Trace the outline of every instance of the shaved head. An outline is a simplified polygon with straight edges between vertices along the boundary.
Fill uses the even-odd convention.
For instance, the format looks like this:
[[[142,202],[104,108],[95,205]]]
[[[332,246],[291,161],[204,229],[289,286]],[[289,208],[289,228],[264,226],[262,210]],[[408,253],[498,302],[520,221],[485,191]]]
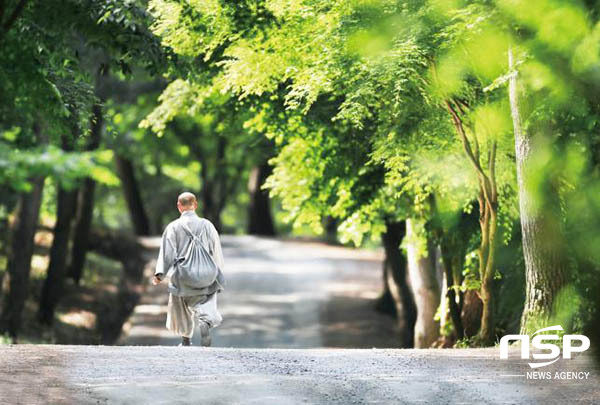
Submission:
[[[178,206],[185,209],[194,208],[194,210],[197,206],[197,201],[196,197],[193,193],[189,192],[182,192],[178,197]]]

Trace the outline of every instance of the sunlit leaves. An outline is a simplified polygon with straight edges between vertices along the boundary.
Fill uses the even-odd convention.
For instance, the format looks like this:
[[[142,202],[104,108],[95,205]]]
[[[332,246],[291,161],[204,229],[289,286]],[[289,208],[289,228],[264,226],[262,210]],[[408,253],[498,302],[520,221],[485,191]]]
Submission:
[[[79,179],[90,176],[98,182],[109,185],[115,185],[120,183],[109,167],[112,162],[112,151],[86,152],[66,152],[56,147],[50,146],[44,149],[17,150],[0,147],[0,183],[9,185],[17,190],[28,191],[30,187],[29,179],[33,177],[50,175],[55,177],[62,186],[69,188],[75,187]]]
[[[266,92],[272,91],[278,86],[280,76],[286,77],[294,67],[287,67],[282,61],[282,53],[290,53],[289,43],[285,44],[281,42],[271,41],[263,45],[257,45],[247,40],[241,40],[226,50],[225,54],[229,59],[223,62],[224,75],[218,79],[224,90],[236,93],[242,98],[252,95],[261,95]]]
[[[319,201],[318,192],[314,187],[320,180],[324,174],[325,165],[318,154],[318,148],[315,147],[321,138],[317,133],[309,138],[303,138],[297,137],[292,139],[285,145],[277,156],[271,159],[270,163],[275,166],[272,174],[265,183],[265,187],[271,189],[271,194],[280,198],[284,209],[288,212],[287,221],[294,221],[294,226],[299,227],[305,224],[309,225],[313,231],[319,234],[323,231],[320,220],[323,209],[318,207]]]
[[[150,114],[140,122],[140,127],[145,128],[150,128],[159,136],[163,135],[167,124],[175,117],[180,114],[186,114],[191,109],[195,107],[195,103],[198,98],[198,89],[187,81],[181,79],[177,79],[169,84],[159,98],[160,105]]]
[[[202,56],[206,61],[210,58],[215,49],[227,40],[232,31],[232,22],[229,16],[229,11],[227,7],[223,7],[219,0],[194,0],[190,1],[168,0],[152,0],[149,5],[149,9],[155,18],[152,28],[153,32],[162,38],[163,44],[170,47],[176,52],[185,56]]]

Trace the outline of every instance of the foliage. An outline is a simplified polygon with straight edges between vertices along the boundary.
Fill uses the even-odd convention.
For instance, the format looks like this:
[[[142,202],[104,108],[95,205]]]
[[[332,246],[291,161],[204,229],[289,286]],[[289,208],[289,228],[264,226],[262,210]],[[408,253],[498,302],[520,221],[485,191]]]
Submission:
[[[29,149],[22,151],[13,149],[9,150],[4,145],[0,149],[0,183],[11,183],[14,188],[21,191],[29,191],[30,186],[27,180],[32,177],[48,174],[56,177],[62,185],[68,188],[74,187],[77,179],[90,176],[95,180],[110,185],[118,184],[118,179],[106,165],[112,161],[112,150],[89,152],[66,152],[55,146],[50,146],[41,150]]]
[[[102,183],[104,205],[125,206],[114,194],[117,179],[108,165],[115,154],[132,160],[158,229],[170,216],[170,206],[149,196],[173,194],[184,188],[203,190],[203,207],[218,219],[227,205],[238,210],[248,201],[246,183],[250,170],[268,161],[274,170],[264,185],[286,213],[285,218],[296,230],[308,228],[317,235],[324,232],[324,221],[335,219],[340,241],[360,245],[384,232],[388,224],[414,217],[427,221],[422,236],[440,243],[457,228],[464,213],[481,212],[480,230],[462,229],[466,254],[461,260],[462,284],[456,289],[489,292],[489,283],[503,296],[497,308],[499,331],[513,328],[518,307],[501,302],[509,295],[518,303],[522,296],[520,232],[515,147],[507,84],[518,73],[523,99],[521,111],[525,133],[539,140],[529,174],[538,209],[543,211],[551,189],[560,191],[562,222],[567,232],[572,284],[557,299],[574,310],[555,309],[556,319],[580,327],[595,315],[592,305],[600,260],[597,245],[599,195],[598,162],[600,27],[598,6],[589,2],[524,1],[268,0],[251,1],[209,0],[72,0],[28,3],[10,29],[0,35],[0,187],[25,192],[32,177],[49,175],[67,189],[88,175]],[[107,124],[105,138],[98,152],[85,151],[91,107],[103,103]],[[152,91],[131,94],[127,101],[103,93],[101,83],[132,85],[130,76],[150,82],[157,73],[165,74]],[[102,215],[117,225],[122,216],[101,209]],[[516,68],[509,69],[508,50],[515,54]],[[10,210],[14,201],[5,200],[1,212]]]
[[[95,155],[75,152],[63,155],[51,147],[45,150],[42,144],[58,145],[66,139],[76,139],[87,134],[91,104],[98,102],[94,90],[96,71],[108,71],[113,64],[124,73],[131,72],[131,63],[144,65],[155,73],[168,55],[147,28],[149,15],[145,11],[143,2],[128,0],[108,0],[104,1],[72,0],[66,2],[29,2],[18,17],[12,29],[3,35],[0,56],[0,80],[3,90],[0,102],[0,110],[2,139],[0,144],[3,166],[6,170],[0,181],[21,189],[25,187],[25,179],[31,175],[55,174],[65,178],[86,176],[84,171],[101,181],[114,182],[115,178],[94,161],[106,162],[109,157],[105,152]],[[34,126],[39,126],[38,135],[34,133]]]

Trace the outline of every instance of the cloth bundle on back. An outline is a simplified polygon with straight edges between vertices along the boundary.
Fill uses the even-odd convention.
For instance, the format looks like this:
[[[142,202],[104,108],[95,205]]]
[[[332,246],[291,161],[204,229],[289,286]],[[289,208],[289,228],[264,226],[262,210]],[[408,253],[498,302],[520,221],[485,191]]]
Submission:
[[[170,276],[169,291],[174,294],[180,296],[188,296],[207,293],[206,288],[213,286],[216,280],[215,288],[222,287],[223,281],[223,275],[212,256],[213,254],[209,240],[205,236],[207,227],[212,225],[208,220],[204,219],[207,225],[202,227],[200,236],[193,233],[193,232],[185,222],[181,221],[181,227],[187,232],[190,237],[188,246],[185,250],[185,255],[176,259],[174,265],[170,271]],[[211,244],[214,246],[214,239]]]
[[[210,345],[209,329],[220,325],[222,318],[217,309],[217,294],[223,291],[225,283],[223,273],[224,261],[218,232],[209,220],[197,216],[193,209],[181,210],[180,218],[170,223],[164,231],[155,273],[157,279],[161,281],[166,273],[169,279],[169,285],[168,289],[170,293],[166,325],[169,330],[183,337],[183,344],[188,345],[195,329],[194,319],[202,331],[202,345]]]

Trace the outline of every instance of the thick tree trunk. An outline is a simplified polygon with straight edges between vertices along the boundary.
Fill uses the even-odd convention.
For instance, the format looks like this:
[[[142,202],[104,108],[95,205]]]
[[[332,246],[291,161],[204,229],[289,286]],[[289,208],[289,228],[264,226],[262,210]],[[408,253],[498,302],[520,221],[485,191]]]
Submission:
[[[525,334],[544,324],[551,315],[555,298],[568,281],[568,272],[564,248],[565,243],[561,217],[558,192],[551,182],[542,190],[534,190],[532,182],[532,170],[531,163],[535,154],[533,138],[524,132],[520,115],[519,102],[518,75],[511,48],[509,50],[509,68],[513,70],[509,84],[509,96],[514,129],[518,188],[519,192],[519,204],[526,277],[526,300],[521,321],[521,333]]]
[[[29,283],[31,267],[31,261],[35,245],[34,241],[42,199],[45,176],[29,179],[33,189],[28,193],[21,193],[18,200],[17,207],[8,256],[7,271],[9,279],[8,286],[2,317],[2,329],[8,332],[15,342],[21,326],[22,314],[29,291]],[[33,127],[33,131],[39,145],[47,144],[48,139],[40,123],[36,122]]]
[[[482,315],[482,302],[477,291],[475,290],[467,290],[464,294],[463,303],[461,311],[461,321],[463,326],[465,337],[471,338],[477,335],[480,330]]]
[[[66,190],[60,187],[58,191],[57,208],[57,218],[54,230],[53,242],[50,251],[50,256],[46,279],[43,285],[38,314],[39,321],[46,325],[52,324],[54,316],[54,312],[62,293],[64,281],[66,274],[66,269],[69,243],[71,230],[71,226],[75,211],[77,194],[76,190]]]
[[[91,227],[93,215],[93,204],[96,185],[96,182],[90,178],[86,178],[83,185],[79,190],[77,198],[77,212],[74,229],[73,242],[71,252],[71,262],[68,271],[68,276],[73,279],[76,284],[79,284],[82,277],[88,249],[88,244],[89,232]]]
[[[275,235],[275,231],[271,213],[270,200],[268,191],[261,188],[267,177],[272,173],[272,168],[267,162],[261,165],[252,169],[249,176],[248,189],[250,197],[250,202],[248,212],[248,233],[251,234],[271,236]]]
[[[115,159],[117,170],[121,181],[125,199],[127,204],[134,231],[136,235],[141,236],[150,235],[150,223],[146,211],[145,212],[143,201],[135,175],[133,164],[130,160],[122,156],[116,156]]]
[[[69,190],[59,186],[57,193],[57,206],[56,221],[53,236],[53,242],[50,251],[49,264],[46,278],[43,285],[38,314],[38,318],[41,323],[48,325],[52,324],[54,316],[54,311],[62,293],[64,281],[66,274],[67,259],[68,255],[72,221],[75,215],[77,196],[77,189]],[[73,150],[73,140],[63,137],[62,144],[63,150],[68,151]],[[73,134],[74,138],[77,134],[77,129],[75,128]]]
[[[68,272],[68,274],[78,285],[83,274],[88,245],[89,234],[93,217],[94,195],[96,186],[96,182],[89,177],[84,180],[82,187],[78,190],[77,213],[75,223],[72,249],[71,250],[71,261]],[[97,149],[100,143],[103,124],[102,108],[99,104],[95,104],[92,108],[92,116],[90,126],[90,138],[86,149],[90,151]]]
[[[43,177],[31,179],[32,187],[32,192],[21,194],[19,200],[8,259],[7,269],[9,278],[9,290],[5,302],[4,310],[2,316],[2,329],[7,331],[12,338],[16,340],[21,324],[22,313],[28,294],[29,279],[31,267],[31,260],[34,248],[34,237],[36,232],[43,191],[44,181]]]
[[[375,304],[375,310],[381,313],[389,315],[395,318],[399,317],[398,316],[398,310],[396,306],[396,303],[392,295],[389,281],[391,278],[387,256],[387,252],[382,263],[382,280],[383,290],[381,294],[378,298]],[[412,333],[411,335],[411,341],[412,339]]]
[[[386,222],[386,230],[382,235],[382,242],[385,253],[385,257],[383,265],[384,283],[384,292],[377,305],[379,309],[396,315],[397,320],[400,332],[400,343],[401,347],[409,348],[414,346],[414,330],[417,312],[411,289],[408,281],[407,272],[407,261],[400,247],[402,240],[406,234],[406,221],[399,222]]]
[[[89,177],[84,180],[82,187],[78,190],[77,205],[77,212],[74,229],[73,244],[71,252],[71,262],[68,272],[68,274],[78,285],[83,274],[88,245],[89,234],[93,217],[94,195],[96,186],[96,182]],[[90,124],[90,138],[86,149],[89,151],[96,150],[100,143],[103,124],[102,106],[96,103],[92,108],[92,116]]]
[[[417,237],[417,225],[414,219],[408,219],[406,222],[407,231],[406,236],[408,240],[407,249],[408,269],[409,277],[417,310],[417,315],[414,336],[414,348],[424,348],[429,347],[439,338],[439,323],[433,319],[440,303],[440,290],[437,279],[435,260],[435,253],[431,246],[427,246],[427,251],[424,255],[411,240]]]

